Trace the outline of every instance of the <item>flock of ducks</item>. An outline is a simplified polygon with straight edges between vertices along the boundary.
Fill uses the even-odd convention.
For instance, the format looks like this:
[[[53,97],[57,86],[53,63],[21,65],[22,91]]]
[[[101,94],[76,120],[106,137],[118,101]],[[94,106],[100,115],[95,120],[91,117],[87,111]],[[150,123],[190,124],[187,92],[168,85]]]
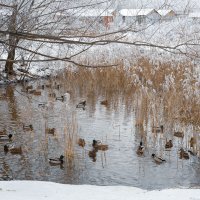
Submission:
[[[196,155],[193,151],[189,150],[187,151],[182,148],[180,148],[179,153],[179,158],[182,159],[189,159],[189,153],[194,156],[195,155]],[[145,147],[143,145],[142,141],[141,141],[136,151],[137,155],[140,156],[144,155],[145,149]],[[157,164],[162,164],[160,163],[166,162],[166,160],[159,156],[153,153],[151,156]],[[158,127],[154,127],[152,128],[152,132],[157,133],[163,133],[164,129],[164,127],[162,126]],[[172,140],[167,141],[166,139],[165,149],[170,151],[173,146]],[[183,132],[175,131],[174,134],[175,137],[182,138],[184,137],[184,133]],[[190,142],[190,146],[191,148],[194,147],[195,141],[194,137],[191,137]]]
[[[104,144],[102,144],[102,142],[98,140],[95,140],[95,138],[92,142],[92,149],[88,151],[88,156],[94,160],[92,161],[96,161],[97,152],[100,151],[98,150],[104,151],[108,150],[108,145]],[[79,146],[84,147],[85,147],[86,143],[84,139],[80,138],[79,137],[78,144]]]
[[[93,159],[94,163],[96,160],[96,158],[98,150],[104,151],[108,150],[108,145],[102,144],[101,141],[93,140],[92,145],[92,151],[91,149],[88,153],[88,156]],[[61,154],[59,158],[49,158],[49,163],[52,165],[63,165],[64,161],[64,156],[62,155]],[[85,140],[81,138],[79,138],[77,144],[78,142],[78,145],[84,148],[86,144]]]

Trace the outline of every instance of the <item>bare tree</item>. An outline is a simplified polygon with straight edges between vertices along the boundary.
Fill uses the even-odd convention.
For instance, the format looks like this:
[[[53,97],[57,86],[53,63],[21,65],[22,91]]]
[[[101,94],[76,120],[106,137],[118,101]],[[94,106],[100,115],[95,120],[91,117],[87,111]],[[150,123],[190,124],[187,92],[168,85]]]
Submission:
[[[82,21],[82,17],[88,10],[98,6],[104,5],[104,9],[101,9],[103,12],[110,9],[116,1],[89,1],[80,2],[73,1],[55,0],[16,0],[3,5],[0,4],[1,7],[7,7],[11,10],[11,14],[9,20],[7,20],[8,28],[6,29],[0,29],[0,34],[9,35],[8,40],[4,39],[0,40],[1,44],[7,47],[8,54],[7,59],[1,59],[1,61],[5,61],[5,71],[9,74],[13,74],[13,62],[32,62],[65,61],[77,65],[87,67],[91,67],[91,64],[81,62],[77,62],[74,58],[89,50],[91,48],[95,46],[104,46],[110,44],[123,44],[136,47],[138,46],[157,48],[170,52],[189,56],[198,57],[199,38],[197,34],[195,37],[186,37],[177,43],[167,44],[158,43],[149,39],[153,37],[153,35],[146,39],[142,38],[139,34],[146,29],[155,24],[153,23],[146,26],[138,26],[133,20],[133,23],[127,26],[124,25],[110,30],[101,27],[101,12],[90,21]],[[140,36],[132,39],[127,38],[127,33],[135,33]],[[16,58],[16,49],[23,54],[29,55]],[[56,48],[53,53],[44,50],[47,46],[50,48]],[[106,64],[104,63],[100,66],[112,66],[117,64],[113,63]],[[157,27],[153,33],[154,35],[157,31]],[[96,28],[97,22],[100,27]],[[76,50],[70,51],[71,47]]]

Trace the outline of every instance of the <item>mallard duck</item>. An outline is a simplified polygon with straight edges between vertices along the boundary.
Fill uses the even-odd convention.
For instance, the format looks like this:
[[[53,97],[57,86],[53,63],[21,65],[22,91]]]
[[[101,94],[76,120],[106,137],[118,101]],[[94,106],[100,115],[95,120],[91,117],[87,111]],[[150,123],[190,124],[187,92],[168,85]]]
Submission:
[[[180,150],[180,159],[189,159],[189,155],[182,147]]]
[[[33,94],[37,91],[35,90],[29,90],[28,94],[29,92],[29,94]]]
[[[162,125],[158,127],[154,126],[152,128],[152,132],[155,133],[163,133],[164,131],[164,126]]]
[[[166,160],[162,158],[157,156],[154,154],[152,154],[152,157],[157,164],[160,164],[166,161]]]
[[[170,141],[166,141],[165,148],[168,149],[172,148],[173,146],[172,140],[168,140]]]
[[[84,147],[85,145],[85,140],[81,138],[79,138],[78,143],[79,146]]]
[[[32,131],[33,130],[33,126],[30,124],[31,125],[27,125],[23,124],[23,130],[28,131]]]
[[[93,148],[97,149],[95,150],[100,150],[104,151],[108,150],[108,145],[102,144],[101,141],[93,140],[93,145],[92,143]]]
[[[175,138],[176,137],[183,138],[184,137],[184,133],[179,131],[175,132],[174,133]]]
[[[64,96],[60,96],[62,97],[56,97],[56,100],[62,101],[62,103],[65,99]]]
[[[49,163],[53,165],[59,165],[64,163],[64,159],[63,161],[64,157],[62,154],[59,158],[49,158]]]
[[[40,103],[39,102],[38,107],[45,108],[47,105],[47,103]]]
[[[108,101],[106,100],[104,100],[100,102],[101,105],[108,106]]]
[[[6,136],[7,135],[6,132],[7,132],[5,128],[4,130],[0,131],[0,136]]]
[[[83,101],[79,103],[76,105],[76,108],[85,108],[86,104],[86,101]]]
[[[49,93],[49,97],[51,97],[56,98],[56,94],[54,93]]]
[[[0,141],[11,141],[12,140],[12,136],[14,135],[10,134],[8,135],[0,135]]]
[[[140,156],[144,154],[145,147],[143,145],[141,141],[140,144],[138,147],[136,152],[138,156],[139,155]]]
[[[40,96],[41,95],[41,91],[35,91],[33,94],[36,96]]]
[[[194,148],[194,146],[196,143],[196,141],[194,137],[191,137],[190,142],[190,148]]]
[[[94,158],[96,158],[96,151],[97,150],[93,149],[92,150],[88,152],[89,157]]]
[[[45,86],[43,85],[39,86],[38,85],[37,89],[41,89],[44,90]]]
[[[9,151],[10,153],[15,154],[21,154],[22,152],[22,147],[21,146],[19,147],[12,146],[4,145],[4,151],[7,152]]]
[[[26,88],[27,92],[29,89],[33,89],[33,86],[31,85],[29,86],[27,86]]]
[[[55,133],[55,128],[47,128],[46,131],[49,135],[50,134],[54,135]]]
[[[197,153],[190,150],[187,151],[191,154],[189,155],[196,156],[197,154]]]

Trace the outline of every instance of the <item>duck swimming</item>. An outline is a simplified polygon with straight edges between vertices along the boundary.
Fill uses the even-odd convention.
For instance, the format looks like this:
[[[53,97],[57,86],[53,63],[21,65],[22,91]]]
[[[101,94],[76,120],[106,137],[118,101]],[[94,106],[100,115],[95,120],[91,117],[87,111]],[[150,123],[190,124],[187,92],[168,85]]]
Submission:
[[[83,101],[79,103],[76,105],[76,108],[81,108],[85,109],[86,103],[86,101]]]
[[[79,138],[78,143],[79,146],[84,147],[85,145],[85,140],[81,138]]]
[[[176,137],[183,138],[184,137],[184,133],[179,131],[175,131],[177,132],[174,132],[174,136]]]
[[[10,134],[8,135],[0,135],[0,141],[11,141],[12,140],[12,136],[14,135]]]
[[[33,126],[31,124],[29,125],[24,125],[23,123],[23,130],[28,131],[32,131],[33,130]]]
[[[64,157],[62,154],[59,158],[51,158],[49,159],[49,163],[53,165],[60,165],[64,163],[64,159],[63,161]]]
[[[152,157],[157,164],[160,164],[166,161],[166,160],[162,158],[157,156],[154,154],[152,154]]]
[[[93,145],[92,143],[93,148],[97,149],[95,150],[100,150],[104,151],[108,150],[108,145],[102,144],[101,141],[93,140]]]
[[[13,146],[5,145],[4,146],[4,152],[8,152],[8,151],[13,154],[21,154],[22,152],[22,147],[20,146],[21,147],[16,147],[12,145]]]
[[[169,149],[173,147],[173,145],[172,140],[168,140],[170,141],[167,141],[165,145],[165,149]]]
[[[182,147],[180,150],[180,159],[189,159],[189,155]]]
[[[142,143],[141,141],[140,144],[137,149],[136,153],[138,154],[136,155],[142,156],[144,153],[145,148]]]

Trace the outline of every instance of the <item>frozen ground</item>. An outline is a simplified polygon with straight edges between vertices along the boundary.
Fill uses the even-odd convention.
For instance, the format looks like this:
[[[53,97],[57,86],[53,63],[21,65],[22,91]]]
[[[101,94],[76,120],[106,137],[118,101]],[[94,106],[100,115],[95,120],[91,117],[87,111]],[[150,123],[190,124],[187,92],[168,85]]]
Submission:
[[[158,191],[156,190],[152,191],[148,191],[133,187],[119,186],[102,186],[80,185],[67,185],[49,182],[29,181],[0,181],[0,193],[1,199],[10,200],[44,200],[42,199],[54,200],[58,199],[61,200],[65,199],[72,200],[130,200],[134,199],[137,200],[145,200],[149,199],[153,200],[155,199],[164,200],[169,200],[167,199],[174,200],[178,199],[185,200],[200,200],[200,189],[169,189]]]

